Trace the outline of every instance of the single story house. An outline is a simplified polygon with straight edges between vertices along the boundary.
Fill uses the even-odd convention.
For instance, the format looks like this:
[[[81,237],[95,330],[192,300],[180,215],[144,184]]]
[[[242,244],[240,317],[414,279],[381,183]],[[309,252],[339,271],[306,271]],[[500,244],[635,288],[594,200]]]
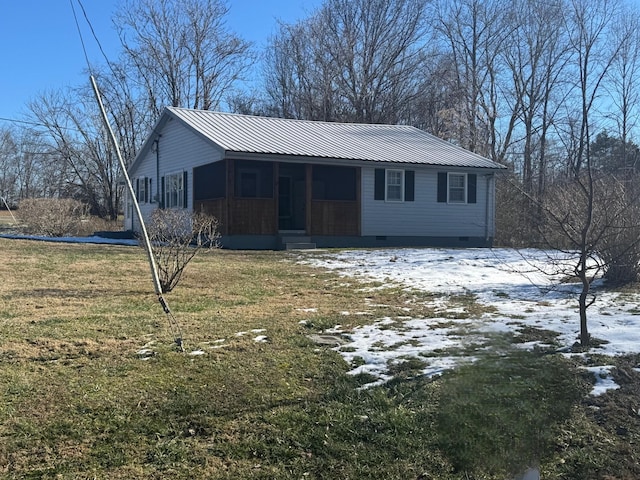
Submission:
[[[320,247],[438,246],[467,247],[491,246],[494,235],[495,205],[495,175],[505,167],[411,126],[336,123],[263,117],[166,107],[129,170],[143,216],[147,218],[156,208],[180,208],[212,214],[219,219],[222,247],[236,249],[279,249],[291,245],[316,245]],[[129,201],[125,214],[125,228],[135,231],[140,229]]]

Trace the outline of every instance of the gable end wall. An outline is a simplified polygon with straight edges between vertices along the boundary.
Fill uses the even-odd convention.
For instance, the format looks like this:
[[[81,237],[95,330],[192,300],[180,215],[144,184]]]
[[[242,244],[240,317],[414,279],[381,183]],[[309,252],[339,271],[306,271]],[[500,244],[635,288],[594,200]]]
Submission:
[[[187,187],[188,209],[193,210],[193,168],[199,166],[223,159],[222,151],[182,124],[176,119],[167,122],[162,130],[158,145],[159,151],[159,173],[160,177],[170,174],[187,171]],[[153,197],[160,193],[156,162],[156,153],[155,148],[151,148],[131,177],[135,189],[135,178],[146,177],[153,179]],[[141,203],[140,208],[144,219],[148,219],[153,211],[160,206],[156,201],[152,203]],[[139,231],[139,226],[136,219],[133,227],[134,231]]]

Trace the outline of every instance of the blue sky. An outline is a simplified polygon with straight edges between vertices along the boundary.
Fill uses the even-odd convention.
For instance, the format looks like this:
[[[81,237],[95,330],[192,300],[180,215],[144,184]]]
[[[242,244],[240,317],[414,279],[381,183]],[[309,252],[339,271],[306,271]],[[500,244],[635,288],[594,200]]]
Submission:
[[[0,17],[0,107],[0,118],[18,119],[22,117],[28,101],[37,95],[47,90],[80,85],[89,79],[83,72],[86,64],[72,10],[70,0],[7,0],[2,2]],[[245,39],[254,42],[258,48],[265,45],[268,36],[274,32],[277,20],[292,22],[304,17],[320,4],[322,0],[227,0],[230,9],[227,21],[229,28]],[[82,0],[86,13],[107,56],[115,61],[119,48],[119,43],[111,22],[112,13],[119,4],[119,0]],[[98,64],[104,61],[77,2],[73,0],[90,61]]]

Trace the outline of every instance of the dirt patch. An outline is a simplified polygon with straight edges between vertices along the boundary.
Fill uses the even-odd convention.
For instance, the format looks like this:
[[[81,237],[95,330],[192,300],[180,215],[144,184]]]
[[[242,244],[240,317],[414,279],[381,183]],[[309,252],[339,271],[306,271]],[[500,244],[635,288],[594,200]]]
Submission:
[[[640,442],[640,354],[613,359],[616,368],[612,369],[612,375],[616,383],[621,388],[610,390],[601,396],[590,396],[585,401],[587,408],[587,415],[603,430],[608,433],[609,438],[614,444],[612,448],[620,454],[616,456],[616,461],[619,462],[617,478],[640,478],[640,450],[636,447]]]

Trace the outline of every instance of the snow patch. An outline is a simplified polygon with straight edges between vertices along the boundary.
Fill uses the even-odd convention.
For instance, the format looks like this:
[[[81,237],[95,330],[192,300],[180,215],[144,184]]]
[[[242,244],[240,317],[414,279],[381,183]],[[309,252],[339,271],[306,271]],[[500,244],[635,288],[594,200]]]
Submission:
[[[559,265],[570,265],[575,259],[569,254],[532,249],[461,249],[407,248],[378,250],[345,250],[335,253],[323,252],[322,256],[305,255],[299,257],[298,262],[336,271],[345,278],[353,277],[382,283],[386,286],[402,286],[441,295],[430,300],[430,306],[447,315],[446,319],[416,319],[396,322],[388,318],[346,333],[339,324],[325,333],[345,334],[352,342],[337,349],[348,362],[355,362],[352,374],[370,373],[384,383],[390,365],[401,357],[414,356],[426,362],[425,375],[453,367],[460,362],[473,361],[473,351],[482,349],[489,336],[497,332],[518,334],[523,329],[544,329],[559,333],[555,340],[561,348],[570,349],[580,334],[577,307],[578,284],[565,282]],[[640,294],[598,291],[600,284],[597,280],[593,286],[597,294],[597,301],[588,311],[590,335],[604,342],[591,350],[609,356],[640,353],[640,316],[637,312]],[[463,317],[464,309],[451,307],[448,299],[453,295],[471,293],[480,304],[496,309],[478,318],[447,318],[451,315]],[[597,389],[616,388],[613,380],[600,377]],[[530,342],[518,345],[529,350],[541,342]],[[388,306],[367,302],[369,308]]]
[[[595,375],[596,382],[590,394],[594,396],[599,396],[605,393],[609,390],[621,388],[615,382],[611,374],[611,369],[616,367],[609,365],[603,365],[605,366],[583,367],[583,368],[591,373]]]

